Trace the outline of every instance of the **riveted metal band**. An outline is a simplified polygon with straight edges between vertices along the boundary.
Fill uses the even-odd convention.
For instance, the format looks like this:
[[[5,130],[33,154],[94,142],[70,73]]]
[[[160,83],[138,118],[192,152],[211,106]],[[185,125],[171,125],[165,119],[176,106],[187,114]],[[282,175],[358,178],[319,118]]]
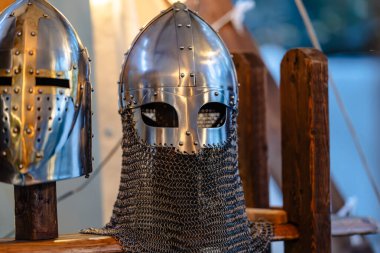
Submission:
[[[189,11],[185,5],[181,3],[175,3],[173,6],[173,10],[175,19],[177,36],[177,40],[179,59],[179,77],[180,79],[179,86],[184,87],[191,87],[196,86],[196,81],[195,72],[196,74],[195,64],[194,45],[192,29],[192,24],[190,16]]]

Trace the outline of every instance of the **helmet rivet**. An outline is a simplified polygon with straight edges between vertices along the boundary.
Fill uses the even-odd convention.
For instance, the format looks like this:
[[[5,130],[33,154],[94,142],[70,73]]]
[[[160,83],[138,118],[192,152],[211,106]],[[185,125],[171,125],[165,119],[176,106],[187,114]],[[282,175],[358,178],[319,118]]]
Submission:
[[[31,68],[29,71],[30,74],[33,74],[34,72],[33,68],[32,70]]]
[[[184,25],[181,24],[176,25],[180,28]]]
[[[181,45],[180,50],[184,50],[184,47],[182,46]]]
[[[34,53],[31,49],[29,52],[29,56],[30,54],[32,56]]]
[[[15,15],[15,13],[13,12],[8,16],[10,17],[14,17]]]
[[[73,65],[73,69],[76,70],[77,68],[77,66],[75,65]]]
[[[136,106],[137,102],[137,101],[133,101],[133,102]]]
[[[93,88],[90,89],[92,90],[90,91],[95,92],[95,89]]]
[[[63,92],[65,91],[61,90],[59,91],[60,95],[63,95],[65,93]]]
[[[187,26],[186,24],[187,28],[191,28],[191,24],[188,24]]]
[[[219,96],[219,92],[215,92],[215,94],[214,92],[215,96]]]
[[[36,75],[39,75],[40,73],[40,71],[38,70],[36,70]]]
[[[191,77],[195,77],[195,74],[193,73],[190,74]]]
[[[13,108],[14,111],[17,111],[18,110],[18,106],[16,105],[14,105]]]
[[[4,93],[8,93],[8,89],[6,88],[4,89],[3,90]]]
[[[15,55],[20,55],[20,51],[18,49],[15,53]]]
[[[18,94],[20,90],[17,86],[15,89],[14,87],[14,91],[17,95]]]
[[[11,70],[10,69],[6,69],[8,70],[5,70],[6,74],[10,74]]]
[[[185,76],[185,74],[183,73],[181,73],[181,77],[184,78]]]
[[[133,99],[134,97],[134,95],[130,95],[130,98]]]
[[[27,108],[28,111],[31,111],[32,110],[32,106],[30,105],[28,105]]]
[[[39,153],[37,153],[36,156],[37,159],[42,159],[43,158],[43,154]]]
[[[13,133],[17,134],[19,132],[18,128],[13,128]]]
[[[234,100],[235,98],[235,96],[231,96],[231,99]]]
[[[39,94],[42,94],[43,92],[42,88],[41,90],[40,88],[38,91]]]
[[[189,46],[188,49],[191,50],[194,48],[191,46]]]
[[[18,33],[17,31],[17,35],[19,38],[22,34],[22,32],[20,30]]]
[[[189,136],[191,135],[190,131],[186,131],[186,135]]]
[[[26,131],[26,133],[30,135],[32,132],[33,131],[29,128],[27,128]]]
[[[58,72],[55,74],[59,77],[62,76],[63,73],[62,72]]]
[[[84,85],[82,84],[80,87],[81,91],[82,90],[84,89]]]
[[[15,74],[19,74],[20,72],[20,70],[18,68],[14,70]]]
[[[78,103],[74,106],[77,108],[79,108],[79,104]]]
[[[33,88],[29,88],[29,93],[32,94],[33,92]]]
[[[43,17],[46,18],[49,16],[47,14],[43,14]]]
[[[6,157],[7,155],[7,154],[4,150],[2,153],[2,156]]]
[[[179,146],[183,146],[184,144],[181,140],[179,143]]]
[[[181,10],[178,8],[176,8],[175,11],[178,12]]]
[[[156,92],[154,92],[154,96],[158,96],[158,93]]]
[[[17,167],[19,167],[19,169],[23,169],[24,166],[21,164]]]
[[[230,105],[234,106],[232,105],[234,105],[234,101],[230,101]]]
[[[31,6],[33,4],[30,2],[28,2],[28,5]]]
[[[34,36],[32,37],[36,36],[36,32],[32,31],[31,34],[31,36]]]
[[[196,140],[194,143],[195,146],[198,146],[199,144]]]

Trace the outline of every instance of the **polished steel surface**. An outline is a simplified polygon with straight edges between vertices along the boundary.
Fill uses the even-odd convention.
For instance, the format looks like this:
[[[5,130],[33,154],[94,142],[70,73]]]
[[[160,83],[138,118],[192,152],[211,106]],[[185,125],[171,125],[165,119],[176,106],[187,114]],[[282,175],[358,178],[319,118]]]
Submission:
[[[92,169],[91,141],[92,137],[91,126],[91,93],[89,57],[74,29],[62,14],[44,0],[18,0],[0,14],[0,167],[0,181],[17,185],[28,185],[72,178],[89,174]]]
[[[145,27],[141,31],[126,55],[120,79],[120,108],[133,108],[136,122],[136,129],[142,141],[154,146],[172,146],[185,153],[197,153],[204,147],[221,144],[226,141],[228,128],[231,121],[231,110],[236,110],[238,97],[236,72],[230,54],[219,35],[203,20],[194,12],[190,10],[183,3],[176,3],[170,8],[163,12]],[[167,103],[174,107],[178,116],[178,128],[151,127],[143,122],[141,109],[144,105],[158,102]],[[213,128],[198,128],[198,121],[200,109],[206,104],[214,102],[224,104],[227,108],[227,119],[224,125]]]

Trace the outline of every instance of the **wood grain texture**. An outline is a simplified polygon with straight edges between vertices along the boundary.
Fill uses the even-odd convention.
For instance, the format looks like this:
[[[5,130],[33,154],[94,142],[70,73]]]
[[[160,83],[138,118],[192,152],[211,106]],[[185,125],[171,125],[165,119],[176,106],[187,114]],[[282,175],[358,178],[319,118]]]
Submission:
[[[111,237],[90,235],[75,234],[73,235],[66,235],[54,240],[50,240],[34,242],[27,242],[8,240],[0,240],[0,252],[5,253],[82,253],[119,253],[123,252],[121,247],[115,239]],[[273,241],[294,240],[298,238],[299,236],[297,229],[292,225],[287,224],[277,225],[274,228],[274,234]]]
[[[110,237],[76,234],[74,235],[66,235],[59,238],[55,240],[50,240],[34,242],[24,242],[20,241],[16,242],[11,240],[0,240],[0,252],[5,253],[75,253],[88,253],[92,252],[101,253],[107,253],[122,252],[121,247],[116,240]]]
[[[248,217],[250,221],[256,221],[263,220],[273,223],[271,224],[280,225],[287,224],[288,222],[287,214],[284,210],[278,209],[265,209],[247,208],[246,212]]]
[[[281,67],[281,88],[282,138],[283,182],[284,208],[288,215],[289,222],[297,227],[301,236],[297,242],[289,242],[285,243],[286,253],[297,253],[306,251],[312,253],[331,253],[331,229],[330,206],[330,167],[329,144],[328,95],[328,73],[327,58],[320,52],[314,49],[295,49],[288,52],[283,59]]]
[[[251,53],[234,53],[234,60],[240,85],[239,90],[238,142],[239,146],[239,169],[243,184],[247,207],[264,208],[269,208],[269,181],[268,160],[266,132],[266,109],[265,92],[267,84],[267,77],[268,73],[264,64],[260,58],[255,54]]]
[[[56,182],[48,183],[30,186],[14,186],[15,200],[15,215],[16,237],[17,240],[40,240],[53,239],[58,237],[57,201],[56,194]]]

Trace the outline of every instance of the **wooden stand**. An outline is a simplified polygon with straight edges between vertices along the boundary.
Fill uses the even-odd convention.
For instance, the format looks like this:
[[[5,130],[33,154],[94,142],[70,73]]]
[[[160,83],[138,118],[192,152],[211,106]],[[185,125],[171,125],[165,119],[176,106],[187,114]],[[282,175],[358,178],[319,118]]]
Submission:
[[[327,58],[320,52],[314,49],[295,49],[288,52],[284,58],[281,67],[281,102],[282,124],[283,180],[284,208],[288,215],[289,222],[297,227],[301,236],[298,241],[285,242],[286,253],[297,253],[301,252],[318,253],[331,253],[330,175],[329,136],[328,93],[328,73]]]
[[[240,83],[239,92],[239,105],[238,128],[239,140],[238,138],[239,150],[239,171],[242,179],[247,207],[256,208],[269,208],[269,181],[268,158],[268,151],[266,135],[266,106],[265,102],[267,81],[268,72],[260,57],[253,53],[235,53],[233,58],[237,71],[238,79]]]
[[[15,196],[15,216],[16,236],[16,240],[44,240],[58,238],[57,206],[56,189],[56,182],[48,183],[30,186],[15,186],[14,190]]]

